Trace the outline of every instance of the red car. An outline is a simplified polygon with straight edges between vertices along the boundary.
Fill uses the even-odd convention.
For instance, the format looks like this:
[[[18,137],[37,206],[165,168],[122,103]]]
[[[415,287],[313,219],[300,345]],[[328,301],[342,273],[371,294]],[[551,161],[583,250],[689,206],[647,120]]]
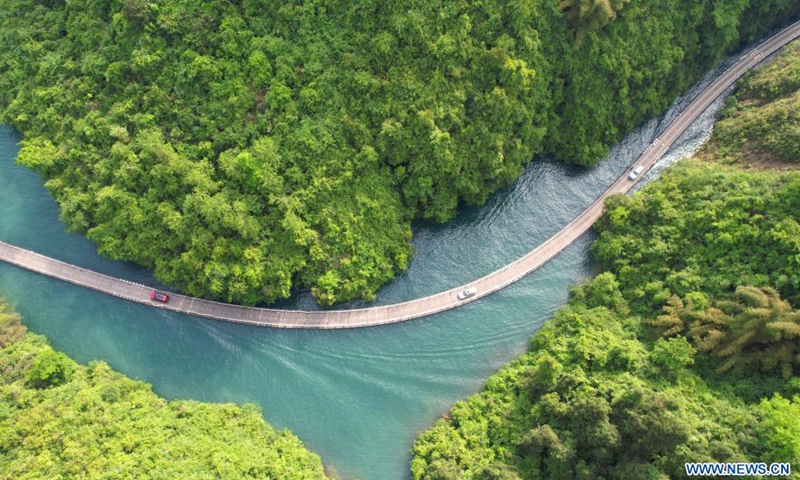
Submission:
[[[165,303],[169,302],[169,296],[166,294],[158,292],[154,290],[155,291],[151,291],[150,296],[151,300],[152,300]]]

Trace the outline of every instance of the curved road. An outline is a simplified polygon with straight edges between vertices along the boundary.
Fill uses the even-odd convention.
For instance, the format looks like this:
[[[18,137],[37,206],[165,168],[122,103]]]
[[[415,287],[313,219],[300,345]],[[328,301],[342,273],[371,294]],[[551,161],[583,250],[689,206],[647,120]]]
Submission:
[[[537,269],[554,257],[589,229],[603,214],[604,202],[609,195],[628,192],[636,182],[628,180],[626,172],[573,221],[538,247],[512,263],[468,284],[430,296],[398,304],[351,310],[333,310],[313,312],[256,308],[221,303],[175,294],[167,304],[150,301],[149,295],[153,288],[108,276],[65,263],[0,241],[0,260],[42,274],[131,301],[191,315],[244,324],[284,328],[328,329],[365,327],[400,322],[430,315],[454,308],[489,295],[519,280]],[[643,166],[643,171],[637,181],[646,173],[700,114],[717,98],[745,73],[773,53],[800,35],[800,21],[783,30],[743,57],[701,93],[667,128],[636,161],[632,167]],[[466,288],[476,288],[476,294],[465,300],[458,300],[457,294]]]

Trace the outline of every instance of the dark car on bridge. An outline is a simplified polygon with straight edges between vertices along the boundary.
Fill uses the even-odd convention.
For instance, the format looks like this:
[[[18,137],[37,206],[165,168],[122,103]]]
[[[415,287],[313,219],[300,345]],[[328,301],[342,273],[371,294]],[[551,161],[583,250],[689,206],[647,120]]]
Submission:
[[[155,291],[151,291],[150,296],[151,300],[157,301],[160,302],[165,303],[169,302],[170,297],[168,295],[154,290]]]

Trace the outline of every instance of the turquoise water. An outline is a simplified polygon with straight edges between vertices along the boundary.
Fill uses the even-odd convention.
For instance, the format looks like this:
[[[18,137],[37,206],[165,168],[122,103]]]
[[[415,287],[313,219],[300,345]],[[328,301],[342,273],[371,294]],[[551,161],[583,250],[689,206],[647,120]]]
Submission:
[[[589,250],[592,234],[586,235],[539,271],[503,291],[459,309],[402,324],[350,331],[288,331],[227,324],[151,309],[0,264],[0,291],[22,315],[31,330],[46,335],[54,346],[82,363],[101,358],[126,375],[152,383],[156,392],[168,398],[258,403],[271,424],[292,429],[308,446],[320,454],[331,474],[344,478],[388,480],[409,478],[409,450],[414,438],[459,399],[479,389],[484,379],[524,350],[527,340],[567,297],[567,286],[588,279],[594,268]],[[572,219],[629,165],[686,100],[682,99],[659,121],[650,121],[616,147],[605,161],[591,171],[566,167],[545,159],[534,160],[516,184],[493,196],[483,208],[464,208],[456,221],[441,226],[419,225],[415,227],[415,255],[409,271],[381,290],[377,303],[391,303],[432,293],[464,283],[493,270],[533,248]],[[13,164],[19,139],[10,127],[0,126],[0,239],[85,267],[140,282],[155,283],[148,271],[133,265],[98,258],[92,244],[82,237],[64,232],[56,206],[34,173]],[[699,145],[712,129],[712,113],[705,115],[662,163],[668,164]],[[281,305],[292,308],[317,308],[308,295],[301,292]]]

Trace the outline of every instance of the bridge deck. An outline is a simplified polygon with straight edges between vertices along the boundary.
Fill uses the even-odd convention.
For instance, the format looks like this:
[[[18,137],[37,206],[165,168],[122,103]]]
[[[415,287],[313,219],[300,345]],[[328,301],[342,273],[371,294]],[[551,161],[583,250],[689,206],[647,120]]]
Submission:
[[[554,257],[589,229],[602,216],[604,202],[610,195],[628,192],[637,182],[627,180],[627,171],[573,221],[538,247],[506,266],[468,284],[430,296],[398,304],[351,310],[333,310],[314,312],[254,308],[216,302],[175,294],[167,304],[150,301],[151,287],[108,276],[59,261],[0,241],[0,260],[45,275],[138,303],[197,316],[244,324],[285,328],[331,329],[364,327],[400,322],[430,315],[457,307],[477,300],[501,289],[533,272]],[[800,35],[800,21],[775,35],[741,59],[702,92],[637,160],[633,166],[643,166],[644,170],[637,181],[644,175],[703,111],[738,79],[762,60]],[[474,286],[477,293],[472,297],[462,301],[457,298],[458,292]]]

